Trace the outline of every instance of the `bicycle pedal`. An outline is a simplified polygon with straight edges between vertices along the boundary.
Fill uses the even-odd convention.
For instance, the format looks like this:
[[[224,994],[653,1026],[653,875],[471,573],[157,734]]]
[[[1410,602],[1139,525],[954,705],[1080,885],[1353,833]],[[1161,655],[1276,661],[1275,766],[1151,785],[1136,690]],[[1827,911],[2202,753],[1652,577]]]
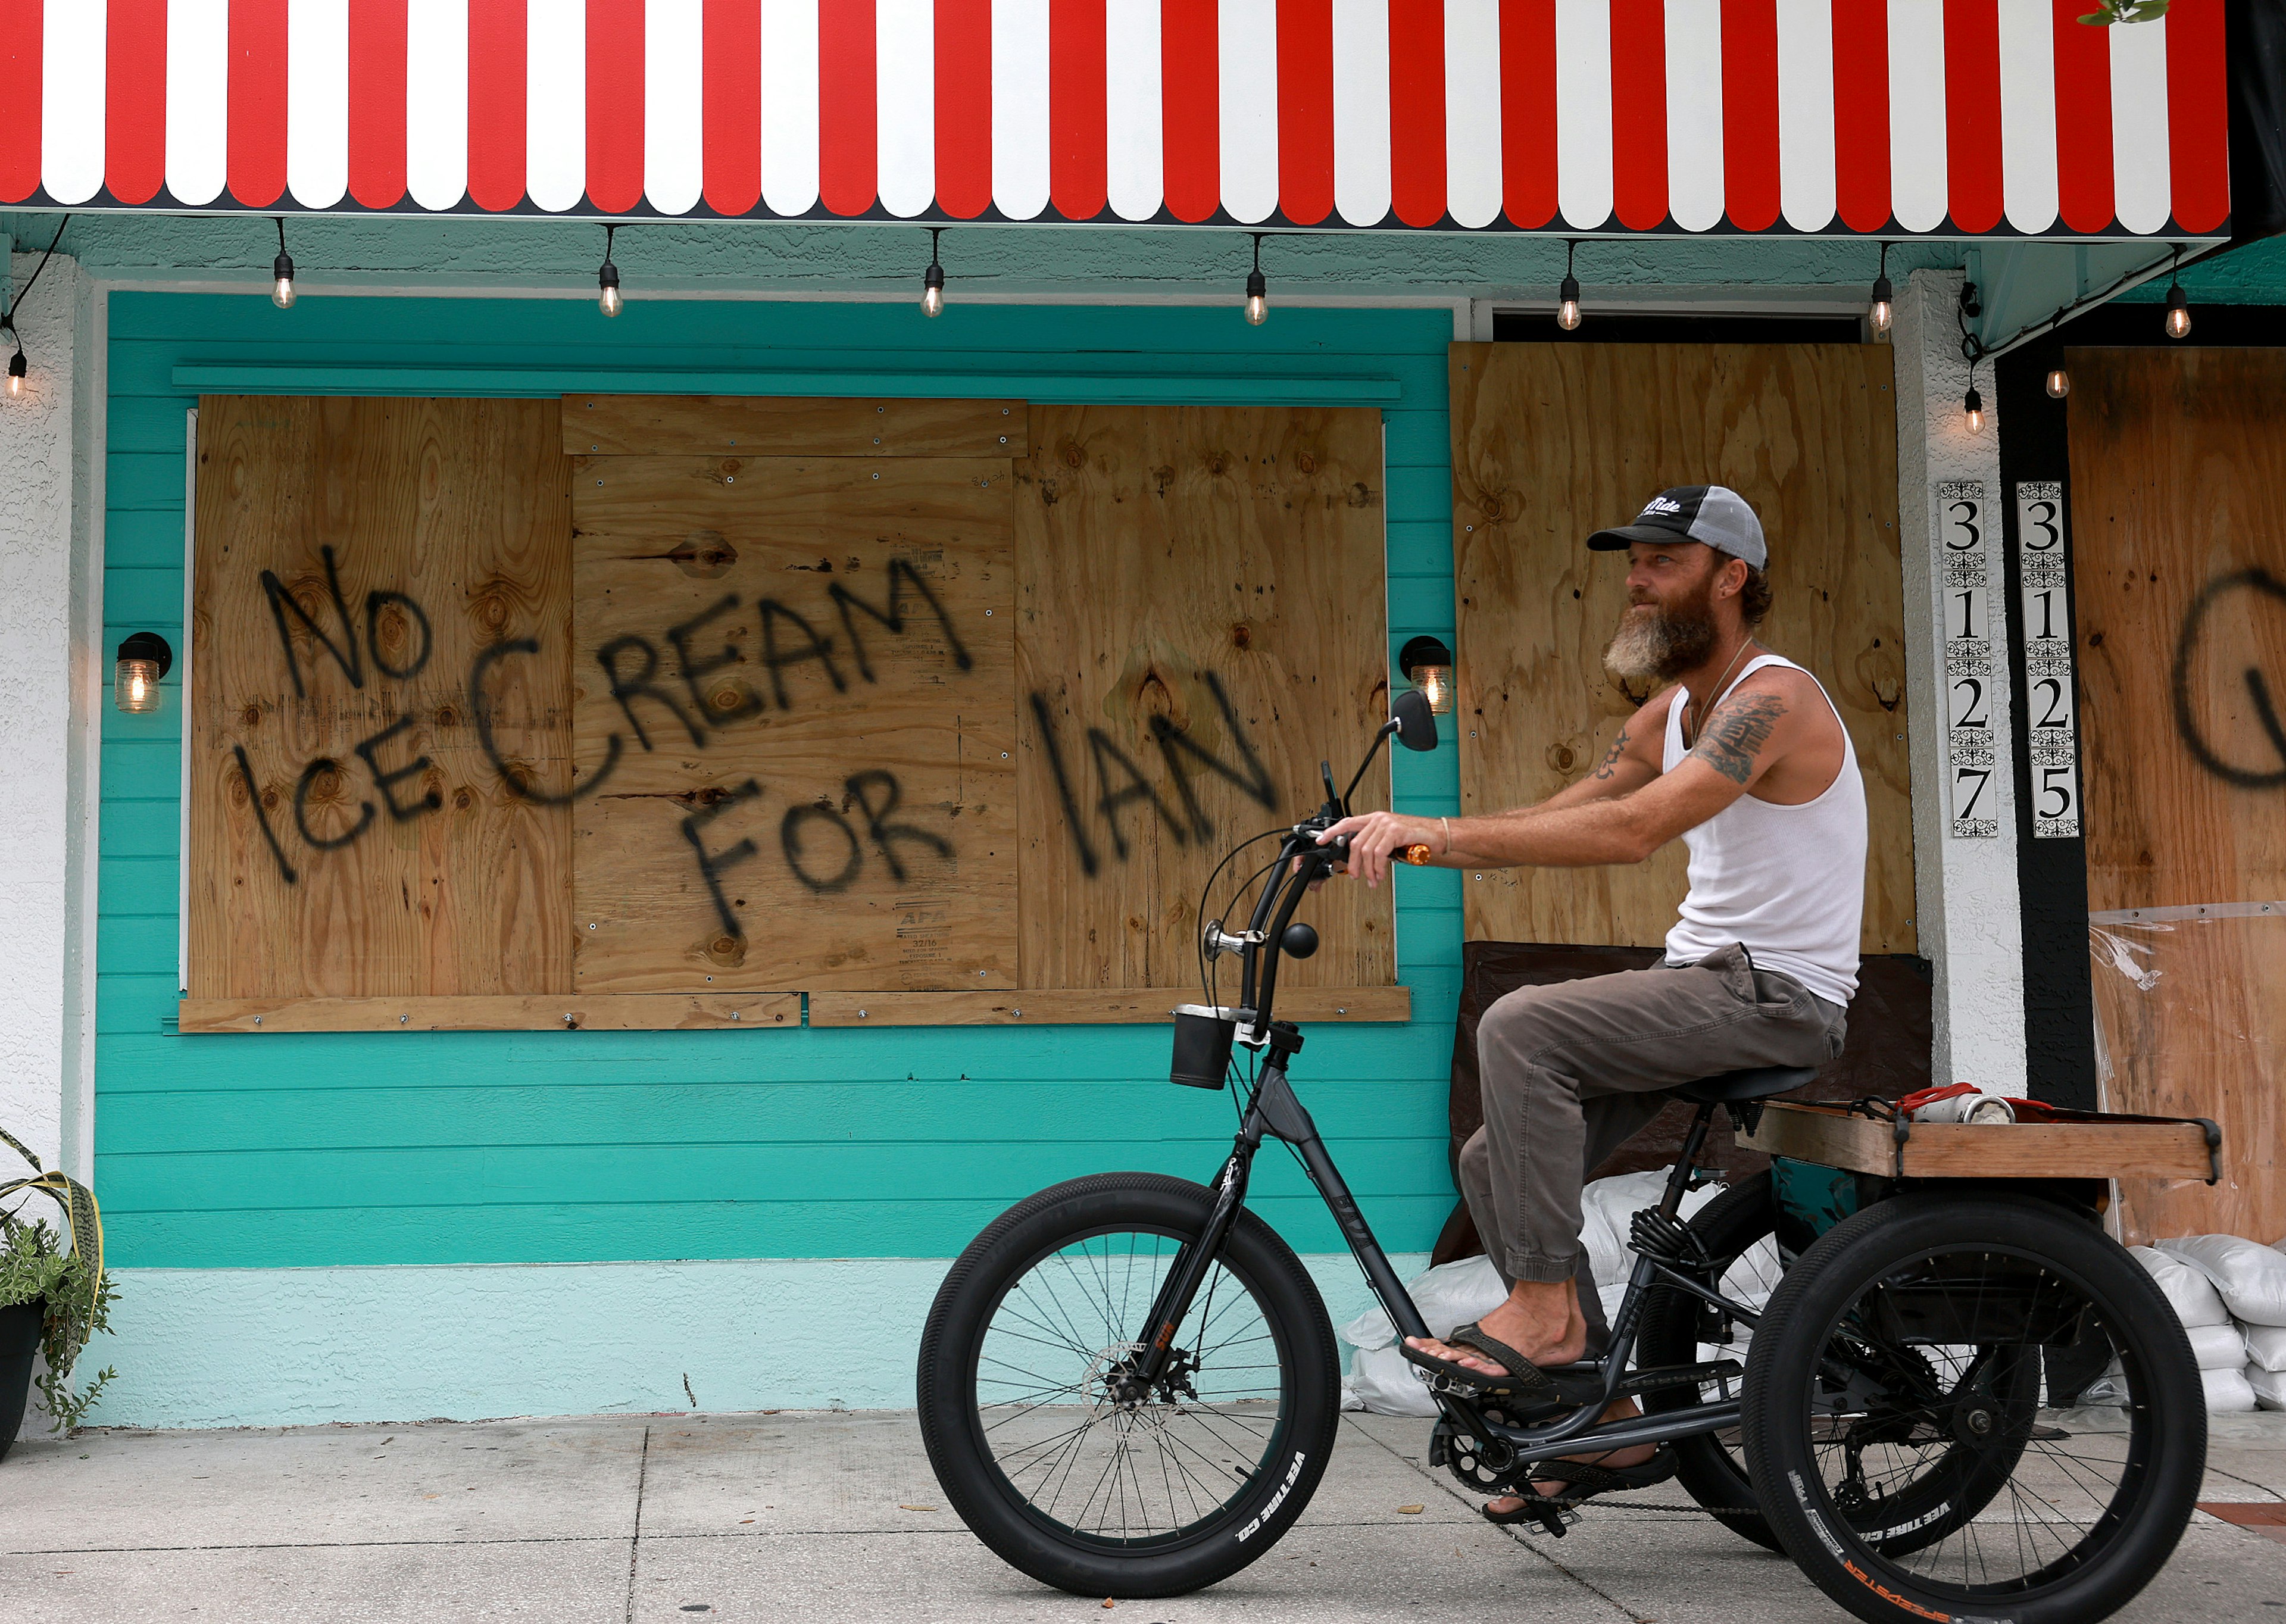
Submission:
[[[1559,1507],[1542,1504],[1534,1507],[1536,1524],[1526,1531],[1534,1534],[1544,1532],[1555,1538],[1564,1538],[1570,1527],[1582,1521],[1582,1514],[1577,1507]]]

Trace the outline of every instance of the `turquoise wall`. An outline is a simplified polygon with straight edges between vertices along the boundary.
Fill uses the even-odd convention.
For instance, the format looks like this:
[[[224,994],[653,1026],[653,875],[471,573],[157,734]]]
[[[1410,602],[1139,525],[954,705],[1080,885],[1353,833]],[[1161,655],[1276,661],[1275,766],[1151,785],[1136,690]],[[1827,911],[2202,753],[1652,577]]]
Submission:
[[[148,1268],[736,1257],[950,1257],[1005,1205],[1046,1183],[1112,1167],[1210,1177],[1229,1142],[1231,1099],[1167,1085],[1165,1028],[926,1029],[753,1032],[180,1036],[176,1031],[181,698],[174,681],[157,715],[103,714],[95,1179],[114,1265]],[[1284,310],[1254,330],[1233,309],[958,305],[931,324],[910,304],[642,300],[608,324],[585,301],[312,297],[283,313],[258,296],[118,292],[110,296],[104,609],[106,643],[146,628],[181,644],[185,407],[254,367],[294,366],[292,390],[374,390],[377,368],[454,368],[453,392],[511,394],[610,387],[633,371],[803,375],[815,393],[879,392],[881,374],[925,374],[937,393],[967,375],[1047,398],[1167,397],[1237,401],[1279,390],[1365,391],[1385,403],[1391,643],[1454,627],[1446,373],[1448,311]],[[1445,1161],[1445,1100],[1462,934],[1457,873],[1419,870],[1398,879],[1399,974],[1415,993],[1409,1025],[1314,1027],[1296,1076],[1385,1245],[1425,1250],[1454,1199]],[[1260,1163],[1257,1206],[1304,1252],[1338,1252],[1344,1243],[1289,1156]],[[1397,807],[1427,814],[1458,811],[1456,753],[1398,756]],[[1297,812],[1316,795],[1290,785]]]

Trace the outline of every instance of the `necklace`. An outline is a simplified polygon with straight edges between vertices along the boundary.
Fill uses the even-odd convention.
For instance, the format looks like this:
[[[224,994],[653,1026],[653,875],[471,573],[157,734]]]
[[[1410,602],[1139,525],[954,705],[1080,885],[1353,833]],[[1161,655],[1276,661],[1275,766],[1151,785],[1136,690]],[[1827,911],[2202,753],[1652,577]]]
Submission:
[[[1686,719],[1690,723],[1688,743],[1695,744],[1705,720],[1707,708],[1723,690],[1724,682],[1750,649],[1754,647],[1756,640],[1749,635],[1704,697],[1695,695],[1686,711]]]

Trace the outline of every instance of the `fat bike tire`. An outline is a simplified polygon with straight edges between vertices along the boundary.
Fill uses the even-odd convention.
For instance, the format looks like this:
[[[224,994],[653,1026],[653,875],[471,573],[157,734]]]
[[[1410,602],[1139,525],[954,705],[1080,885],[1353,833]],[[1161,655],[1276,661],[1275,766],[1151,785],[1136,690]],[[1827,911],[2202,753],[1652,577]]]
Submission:
[[[1323,1473],[1339,1425],[1337,1346],[1320,1297],[1296,1254],[1259,1218],[1242,1209],[1217,1257],[1211,1282],[1169,1341],[1188,1368],[1173,1386],[1121,1395],[1119,1359],[1132,1356],[1157,1277],[1204,1230],[1216,1197],[1210,1188],[1171,1177],[1134,1172],[1095,1175],[1043,1190],[991,1223],[952,1265],[927,1316],[918,1363],[918,1414],[926,1454],[949,1502],[983,1544],[1029,1577],[1080,1596],[1129,1599],[1181,1595],[1212,1585],[1261,1557],[1299,1518]],[[1112,1517],[1110,1493],[1131,1479],[1139,1524],[1129,1526],[1126,1498]],[[1111,1333],[1098,1345],[1098,1318]]]
[[[1770,1302],[1746,1374],[1743,1408],[1746,1460],[1766,1516],[1796,1564],[1833,1602],[1870,1624],[1954,1619],[1985,1624],[2091,1624],[2126,1604],[2162,1569],[2187,1526],[2204,1470],[2204,1397],[2184,1330],[2148,1275],[2087,1217],[2036,1197],[1910,1194],[1879,1202],[1831,1228],[1789,1268]],[[2094,1337],[2109,1343],[2121,1393],[2109,1425],[2091,1425],[2085,1409],[2039,1411],[2042,1346],[2083,1346]],[[1865,1464],[1918,1452],[1937,1457],[1921,1482],[1952,1491],[1956,1503],[1914,1522],[1870,1515]]]

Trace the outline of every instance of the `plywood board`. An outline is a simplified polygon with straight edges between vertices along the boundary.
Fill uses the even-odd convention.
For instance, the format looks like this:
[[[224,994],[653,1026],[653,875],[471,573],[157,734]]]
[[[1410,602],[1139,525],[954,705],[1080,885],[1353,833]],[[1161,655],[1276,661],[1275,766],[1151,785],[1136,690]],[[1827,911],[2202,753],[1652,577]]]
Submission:
[[[679,455],[575,457],[577,623],[576,987],[584,991],[989,989],[1015,984],[1016,929],[1012,480],[1005,459],[780,458]]]
[[[1092,989],[1033,989],[998,992],[888,993],[823,993],[809,997],[808,1023],[813,1026],[1101,1024],[1166,1022],[1183,997],[1176,990],[1119,992]],[[1411,1016],[1409,989],[1384,986],[1366,988],[1281,988],[1275,1018],[1298,1021],[1404,1022]],[[1188,1002],[1202,1001],[1194,989]]]
[[[2199,1123],[2115,1119],[1999,1124],[1909,1123],[1902,1147],[1902,1176],[1911,1178],[2031,1179],[2099,1179],[2138,1176],[2204,1180],[2211,1170],[2207,1137]],[[1765,1108],[1755,1131],[1738,1139],[1748,1150],[1882,1176],[1898,1175],[1900,1146],[1895,1123],[1869,1120],[1841,1107],[1772,1102]]]
[[[2286,738],[2279,731],[2286,698],[2286,351],[2192,348],[2070,351],[2069,453],[2089,908],[2095,912],[2286,900]],[[2234,1233],[2269,1242],[2286,1230],[2286,1184],[2271,1153],[2286,1128],[2274,1069],[2286,981],[2278,924],[2258,918],[2172,929],[2151,987],[2099,966],[2094,985],[2109,1069],[2106,1103],[2120,1110],[2215,1116],[2226,1131],[2227,1180],[2216,1189],[2122,1186],[2123,1220],[2134,1234]]]
[[[571,985],[569,812],[518,795],[501,768],[547,779],[570,769],[571,509],[555,401],[205,397],[199,419],[191,742],[190,993],[221,999],[308,996],[458,997],[557,992]],[[489,650],[527,643],[532,649],[499,673],[482,727],[467,698],[469,675]]]
[[[568,993],[552,996],[389,998],[182,999],[177,1029],[185,1034],[334,1031],[411,1031],[533,1029],[654,1030],[674,1029],[788,1029],[800,1026],[800,997],[795,994],[592,996]]]
[[[1650,494],[1667,486],[1714,482],[1737,489],[1758,511],[1769,537],[1775,606],[1761,634],[1768,645],[1809,668],[1828,690],[1850,732],[1865,780],[1870,832],[1863,951],[1912,952],[1915,936],[1891,351],[1874,345],[1610,345],[1456,343],[1450,361],[1462,797],[1465,813],[1490,812],[1545,799],[1595,766],[1645,694],[1629,695],[1604,673],[1600,656],[1625,607],[1624,556],[1588,553],[1581,544],[1593,530],[1632,518]],[[1664,939],[1686,887],[1679,841],[1641,866],[1565,871],[1493,871],[1464,879],[1465,926],[1470,939],[1598,945],[1654,945]]]
[[[1387,711],[1381,424],[1375,411],[1034,406],[1029,456],[1017,464],[1020,879],[1024,897],[1020,984],[1028,988],[1119,990],[1197,986],[1196,912],[1202,883],[1235,841],[1316,809],[1321,757],[1347,775]],[[1323,936],[1319,955],[1286,971],[1294,987],[1388,987],[1395,979],[1390,894],[1342,880],[1323,890],[1304,911]],[[1369,774],[1354,803],[1363,810],[1389,805],[1385,760]]]
[[[1026,452],[1027,408],[1021,401],[656,396],[575,394],[563,399],[563,446],[567,454],[700,454],[788,457],[1021,457]]]

